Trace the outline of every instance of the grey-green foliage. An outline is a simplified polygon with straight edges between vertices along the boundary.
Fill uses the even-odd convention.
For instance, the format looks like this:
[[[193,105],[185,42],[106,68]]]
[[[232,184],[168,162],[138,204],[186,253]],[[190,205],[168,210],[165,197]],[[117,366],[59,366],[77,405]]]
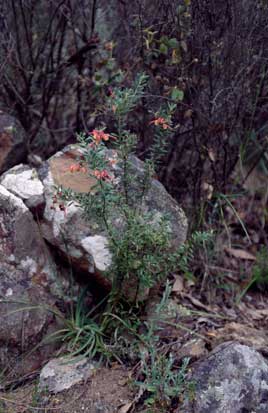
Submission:
[[[148,406],[158,405],[164,408],[166,408],[170,406],[172,398],[180,396],[185,390],[186,386],[186,380],[187,368],[189,363],[189,359],[185,358],[180,368],[174,369],[174,360],[171,354],[167,355],[159,353],[156,351],[150,351],[149,360],[144,358],[141,360],[143,364],[142,372],[146,378],[142,384],[143,389],[150,393],[150,395],[146,400],[145,404]]]
[[[155,116],[161,118],[166,121],[166,128],[156,127],[154,129],[154,139],[152,144],[150,148],[150,156],[157,168],[158,166],[164,158],[169,148],[172,135],[174,133],[171,127],[172,122],[172,118],[177,108],[177,104],[168,102],[168,103],[164,105],[161,109]]]
[[[140,73],[136,78],[134,82],[132,87],[127,88],[119,87],[114,88],[111,96],[107,100],[106,105],[107,109],[114,113],[117,118],[117,121],[122,122],[122,126],[125,125],[126,117],[136,106],[144,94],[144,91],[148,80],[148,76],[144,73]]]
[[[154,283],[162,279],[165,274],[172,268],[172,262],[166,255],[170,246],[170,242],[167,222],[163,218],[158,224],[156,228],[152,223],[152,214],[145,214],[141,217],[130,210],[128,213],[128,221],[123,231],[116,234],[116,244],[111,244],[114,255],[114,271],[119,271],[120,274],[124,274],[125,278],[137,277],[142,288],[147,288],[152,287]]]
[[[171,352],[168,353],[159,346],[160,341],[158,334],[160,326],[165,324],[169,298],[171,291],[171,285],[167,283],[160,303],[156,306],[154,314],[146,323],[147,331],[141,338],[146,345],[140,355],[141,361],[141,373],[143,377],[143,381],[137,381],[136,384],[149,394],[144,404],[150,407],[160,409],[156,411],[166,412],[170,406],[172,398],[181,396],[183,393],[188,391],[188,384],[186,379],[187,369],[189,362],[189,358],[185,358],[180,368],[174,366],[174,358]]]

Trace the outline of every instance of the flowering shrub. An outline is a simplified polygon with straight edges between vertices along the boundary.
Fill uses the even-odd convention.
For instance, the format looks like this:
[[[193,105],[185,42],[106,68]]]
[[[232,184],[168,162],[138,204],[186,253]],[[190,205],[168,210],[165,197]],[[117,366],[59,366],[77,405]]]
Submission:
[[[145,170],[142,177],[133,177],[133,168],[131,158],[135,151],[138,137],[126,129],[128,113],[135,108],[139,100],[143,95],[147,80],[146,76],[142,74],[136,80],[132,88],[125,89],[115,88],[106,100],[107,111],[113,116],[117,126],[116,133],[107,133],[104,128],[96,128],[87,136],[81,133],[78,137],[79,146],[83,151],[83,160],[70,167],[71,172],[85,171],[95,180],[95,184],[89,193],[84,194],[67,191],[63,191],[65,200],[75,199],[81,206],[90,219],[94,213],[99,223],[108,234],[110,242],[110,249],[113,254],[113,264],[109,272],[113,274],[113,281],[112,296],[115,302],[127,292],[127,297],[132,301],[140,300],[144,296],[144,292],[160,280],[166,277],[170,270],[175,267],[178,255],[171,253],[169,222],[165,217],[159,218],[158,222],[153,225],[154,217],[149,213],[145,213],[142,206],[144,198],[146,197],[161,149],[172,129],[171,116],[176,107],[171,105],[155,115],[155,119],[150,122],[156,129],[156,142],[152,149],[150,159],[145,160]],[[106,149],[107,142],[113,149]]]

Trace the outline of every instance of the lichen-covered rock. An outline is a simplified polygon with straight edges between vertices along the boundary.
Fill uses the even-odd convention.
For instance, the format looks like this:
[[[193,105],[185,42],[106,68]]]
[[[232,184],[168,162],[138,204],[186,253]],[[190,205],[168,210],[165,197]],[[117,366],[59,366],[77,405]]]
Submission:
[[[40,379],[39,384],[40,390],[51,392],[56,394],[68,389],[77,384],[85,382],[90,378],[96,369],[95,365],[89,362],[89,359],[85,358],[76,360],[72,359],[70,360],[63,358],[54,359],[50,360],[42,369],[40,375]]]
[[[61,186],[66,189],[70,188],[76,192],[85,193],[89,192],[96,182],[89,174],[79,171],[72,173],[70,167],[82,153],[78,146],[72,145],[57,153],[45,163],[39,172],[40,177],[45,188],[46,207],[41,225],[43,235],[46,240],[62,252],[70,260],[78,271],[93,275],[103,283],[108,285],[109,268],[112,261],[112,257],[108,247],[108,238],[106,230],[100,227],[93,217],[86,221],[80,207],[72,203],[61,209],[55,206],[55,186]],[[185,241],[187,230],[187,221],[184,213],[173,198],[169,195],[161,183],[154,179],[151,184],[142,206],[144,213],[148,212],[152,213],[157,221],[161,215],[168,215],[170,219],[170,228],[173,246],[179,246]],[[135,185],[139,185],[139,181],[145,173],[143,162],[134,156],[131,159],[131,172],[134,178],[132,190],[135,195]],[[120,182],[123,173],[119,161],[111,166],[115,179]],[[115,215],[109,218],[113,225],[120,225],[120,217]],[[107,150],[107,154],[112,157],[118,157],[114,151]],[[105,272],[105,277],[101,276]]]
[[[181,411],[189,413],[268,413],[268,365],[263,356],[253,349],[247,346],[234,342],[229,342],[216,347],[210,356],[193,367],[191,374],[191,379],[195,384],[194,400],[185,404]]]
[[[17,164],[21,163],[25,159],[27,152],[26,137],[26,133],[21,125],[18,120],[11,116],[1,111],[0,112],[0,174]]]
[[[42,306],[54,305],[57,286],[55,282],[56,270],[51,256],[41,236],[40,231],[30,212],[21,199],[10,193],[7,189],[0,185],[0,369],[12,365],[12,360],[16,360],[18,356],[29,350],[39,342],[52,322],[54,317]],[[37,308],[32,308],[37,305]]]
[[[31,169],[28,165],[24,165],[20,164],[7,171],[0,179],[0,184],[4,186],[10,192],[21,199],[30,210],[35,213],[35,212],[41,215],[45,205],[44,191],[44,187],[41,181],[39,180],[36,169]]]

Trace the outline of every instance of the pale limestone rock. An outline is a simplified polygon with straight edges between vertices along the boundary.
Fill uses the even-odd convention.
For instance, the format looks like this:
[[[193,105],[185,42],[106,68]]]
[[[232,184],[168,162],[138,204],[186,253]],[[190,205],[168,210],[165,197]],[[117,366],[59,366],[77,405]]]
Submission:
[[[108,239],[105,237],[101,235],[97,235],[93,236],[90,236],[83,239],[81,243],[84,249],[91,255],[92,255],[96,268],[97,268],[101,271],[107,271],[110,266],[112,262],[112,256],[108,248]]]
[[[45,365],[41,371],[40,376],[40,380],[39,384],[40,390],[47,391],[51,393],[58,393],[71,388],[73,386],[87,381],[91,377],[94,372],[96,368],[93,364],[89,362],[87,358],[75,360],[73,359],[69,360],[66,358],[61,357],[61,358],[51,360]]]
[[[0,181],[1,185],[5,187],[9,191],[16,196],[21,199],[30,210],[35,211],[41,210],[44,206],[45,199],[44,198],[44,187],[42,183],[39,179],[36,170],[31,168],[26,165],[20,164],[7,171],[1,178]]]

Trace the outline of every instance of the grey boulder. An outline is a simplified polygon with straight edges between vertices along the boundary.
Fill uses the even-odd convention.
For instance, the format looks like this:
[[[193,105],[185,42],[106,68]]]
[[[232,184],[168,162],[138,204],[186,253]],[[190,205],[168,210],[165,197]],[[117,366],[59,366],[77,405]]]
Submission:
[[[247,346],[234,342],[227,342],[215,348],[213,352],[205,359],[194,366],[191,373],[191,379],[194,383],[194,400],[186,402],[182,411],[189,413],[268,413],[268,365],[264,357],[255,350]]]

